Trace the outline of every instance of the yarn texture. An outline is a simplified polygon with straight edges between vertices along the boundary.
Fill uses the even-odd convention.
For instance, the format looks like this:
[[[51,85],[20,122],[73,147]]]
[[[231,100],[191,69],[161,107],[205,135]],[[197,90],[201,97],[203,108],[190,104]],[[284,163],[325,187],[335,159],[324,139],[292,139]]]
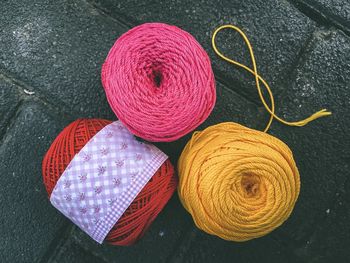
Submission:
[[[105,240],[110,243],[116,245],[131,245],[141,238],[175,191],[177,184],[177,178],[174,173],[174,169],[168,158],[148,182],[121,217],[109,233]],[[43,160],[42,171],[44,182],[49,198],[58,180],[73,158],[85,145],[94,135],[111,122],[103,119],[80,119],[67,126],[58,136],[54,141],[47,152]]]
[[[329,111],[323,109],[300,121],[286,121],[275,114],[275,103],[272,91],[268,84],[258,73],[256,62],[251,44],[243,31],[234,25],[222,25],[215,30],[212,37],[212,45],[215,52],[222,59],[245,70],[254,76],[257,90],[262,103],[270,116],[264,132],[250,129],[235,123],[223,123],[212,126],[200,132],[195,132],[183,151],[178,163],[179,176],[180,180],[178,191],[181,202],[190,214],[198,227],[206,232],[220,237],[227,240],[238,241],[244,241],[260,237],[272,231],[283,223],[292,212],[300,191],[300,182],[299,173],[293,158],[292,153],[288,146],[278,139],[266,133],[274,119],[286,125],[293,126],[303,126],[316,119],[331,115]],[[252,68],[225,56],[217,47],[215,39],[219,31],[225,29],[235,30],[244,40],[251,56]],[[265,99],[261,87],[261,83],[268,93],[270,106]]]
[[[244,241],[263,236],[278,227],[288,218],[292,211],[300,191],[300,180],[298,170],[293,159],[292,153],[288,146],[278,139],[265,133],[245,127],[235,123],[222,123],[210,127],[200,132],[196,132],[186,146],[182,153],[178,163],[179,175],[179,185],[178,192],[182,203],[186,209],[192,216],[197,227],[210,234],[216,235],[224,239],[234,241]]]
[[[108,101],[112,109],[119,119],[133,134],[149,141],[163,141],[167,142],[176,140],[193,130],[207,118],[213,109],[216,99],[215,83],[210,60],[205,51],[192,35],[175,26],[159,23],[147,23],[136,27],[123,34],[115,43],[111,49],[103,65],[101,77]]]

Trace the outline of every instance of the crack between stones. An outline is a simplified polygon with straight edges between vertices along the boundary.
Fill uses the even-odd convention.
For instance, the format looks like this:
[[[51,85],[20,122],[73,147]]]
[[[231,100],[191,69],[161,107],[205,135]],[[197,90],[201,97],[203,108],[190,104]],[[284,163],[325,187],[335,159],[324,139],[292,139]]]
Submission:
[[[85,252],[97,258],[98,258],[101,263],[107,263],[108,261],[103,257],[86,248],[80,244],[73,238],[72,237],[71,239],[72,235],[73,230],[74,232],[75,226],[70,224],[69,222],[65,227],[62,227],[61,231],[58,231],[58,233],[62,232],[62,234],[58,234],[58,235],[52,242],[47,250],[45,254],[39,262],[40,263],[57,263],[57,257],[60,257],[61,255],[66,253],[65,249],[66,250],[70,248],[69,246],[73,244],[77,246]]]
[[[291,84],[296,78],[297,73],[296,68],[297,70],[298,66],[304,62],[307,55],[313,44],[316,32],[318,32],[318,28],[315,28],[304,42],[297,54],[295,59],[291,65],[285,73],[284,71],[284,77],[280,78],[280,81],[276,82],[276,86],[281,85],[279,86],[288,87],[284,91],[279,94],[279,97],[283,98],[286,92],[287,93],[288,92],[288,88]]]
[[[262,107],[262,106],[259,100],[256,100],[252,99],[248,93],[244,92],[242,87],[244,86],[241,82],[233,80],[234,79],[226,79],[225,76],[216,69],[213,69],[216,81],[220,83],[224,88],[226,90],[234,93],[246,100],[246,101],[251,103],[258,107]],[[233,82],[239,87],[238,90],[230,88],[230,86],[228,83],[229,81]],[[255,88],[255,87],[256,86],[252,87]]]
[[[338,21],[338,18],[331,15],[328,15],[321,11],[316,7],[304,2],[304,1],[300,0],[296,1],[292,0],[286,0],[300,12],[318,24],[329,28],[331,24],[331,26],[341,31],[345,34],[350,37],[350,29],[345,25],[343,25],[343,23]]]
[[[25,102],[28,101],[38,102],[40,103],[47,108],[54,111],[57,115],[63,115],[63,117],[68,119],[72,119],[72,115],[76,114],[76,115],[80,113],[78,112],[69,113],[61,109],[64,108],[68,108],[64,102],[60,100],[57,99],[58,103],[58,105],[51,103],[44,98],[48,97],[48,94],[43,93],[42,96],[36,95],[42,93],[42,92],[38,93],[36,90],[34,95],[29,95],[23,90],[27,90],[31,91],[35,89],[26,83],[14,77],[10,74],[6,72],[5,71],[4,69],[0,68],[0,78],[1,78],[5,81],[15,86],[19,92],[21,97],[21,101]],[[57,106],[60,105],[62,106]]]
[[[17,116],[21,110],[21,108],[23,104],[23,100],[20,100],[17,104],[14,109],[13,114],[10,115],[7,119],[7,121],[5,121],[3,129],[0,134],[0,145],[2,145],[4,140],[5,140],[6,136],[8,130],[10,130],[17,118]]]
[[[62,247],[68,242],[69,242],[68,237],[70,232],[70,228],[71,228],[68,223],[66,223],[59,229],[55,235],[54,239],[53,239],[48,247],[48,248],[42,257],[39,261],[39,263],[56,262],[55,259],[59,252]]]
[[[106,17],[112,20],[120,25],[129,29],[140,23],[140,22],[137,21],[129,17],[121,15],[122,14],[118,13],[118,17],[113,16],[108,10],[100,6],[93,1],[89,0],[86,0],[87,5],[96,10],[101,15]]]

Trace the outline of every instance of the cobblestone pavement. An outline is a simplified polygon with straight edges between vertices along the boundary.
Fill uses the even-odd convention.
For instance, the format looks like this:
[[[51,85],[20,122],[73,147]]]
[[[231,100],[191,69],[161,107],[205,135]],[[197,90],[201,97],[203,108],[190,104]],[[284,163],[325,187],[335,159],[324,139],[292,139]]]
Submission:
[[[350,262],[350,181],[349,177],[350,151],[350,34],[350,2],[346,0],[225,0],[218,1],[198,0],[191,1],[179,0],[164,1],[65,0],[0,0],[0,143],[0,207],[1,211],[0,224],[1,237],[0,262],[252,262]],[[66,219],[50,205],[41,178],[41,161],[44,153],[60,130],[78,117],[115,118],[108,106],[100,81],[101,65],[116,38],[133,26],[148,21],[160,21],[177,25],[194,35],[210,55],[217,81],[218,100],[214,112],[201,128],[223,121],[235,121],[261,130],[269,118],[258,99],[252,77],[215,56],[210,46],[210,37],[214,28],[224,23],[232,23],[241,27],[248,35],[253,45],[261,74],[271,85],[276,97],[278,113],[288,119],[297,119],[324,107],[334,112],[331,117],[316,121],[303,128],[290,128],[274,122],[271,133],[286,142],[293,150],[301,175],[302,186],[300,197],[291,218],[281,227],[265,237],[243,243],[227,242],[197,230],[190,217],[180,205],[178,198],[174,196],[143,239],[134,246],[125,248],[96,244]],[[249,57],[241,39],[229,32],[224,32],[218,40],[223,52],[249,65]],[[176,142],[158,145],[175,163],[189,135]]]

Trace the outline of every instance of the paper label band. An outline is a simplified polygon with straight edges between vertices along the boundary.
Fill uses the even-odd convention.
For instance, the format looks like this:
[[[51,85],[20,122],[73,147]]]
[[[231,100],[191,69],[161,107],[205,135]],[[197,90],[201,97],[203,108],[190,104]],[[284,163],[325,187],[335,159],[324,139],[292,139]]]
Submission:
[[[53,205],[80,228],[99,243],[102,243],[105,237],[146,184],[168,157],[164,153],[154,146],[137,141],[133,135],[125,128],[121,122],[117,121],[108,125],[98,132],[74,157],[58,181],[51,195],[50,200]]]

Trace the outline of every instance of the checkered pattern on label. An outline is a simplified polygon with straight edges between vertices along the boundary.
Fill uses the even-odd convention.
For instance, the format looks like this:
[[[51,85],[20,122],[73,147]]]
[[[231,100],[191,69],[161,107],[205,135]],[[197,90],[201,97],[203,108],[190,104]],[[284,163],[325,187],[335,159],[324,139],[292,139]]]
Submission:
[[[50,201],[61,212],[96,241],[102,243],[105,237],[111,229],[145,185],[168,157],[155,146],[139,142],[134,137],[123,125],[121,122],[117,121],[108,125],[98,132],[74,157],[58,181],[51,195]]]

